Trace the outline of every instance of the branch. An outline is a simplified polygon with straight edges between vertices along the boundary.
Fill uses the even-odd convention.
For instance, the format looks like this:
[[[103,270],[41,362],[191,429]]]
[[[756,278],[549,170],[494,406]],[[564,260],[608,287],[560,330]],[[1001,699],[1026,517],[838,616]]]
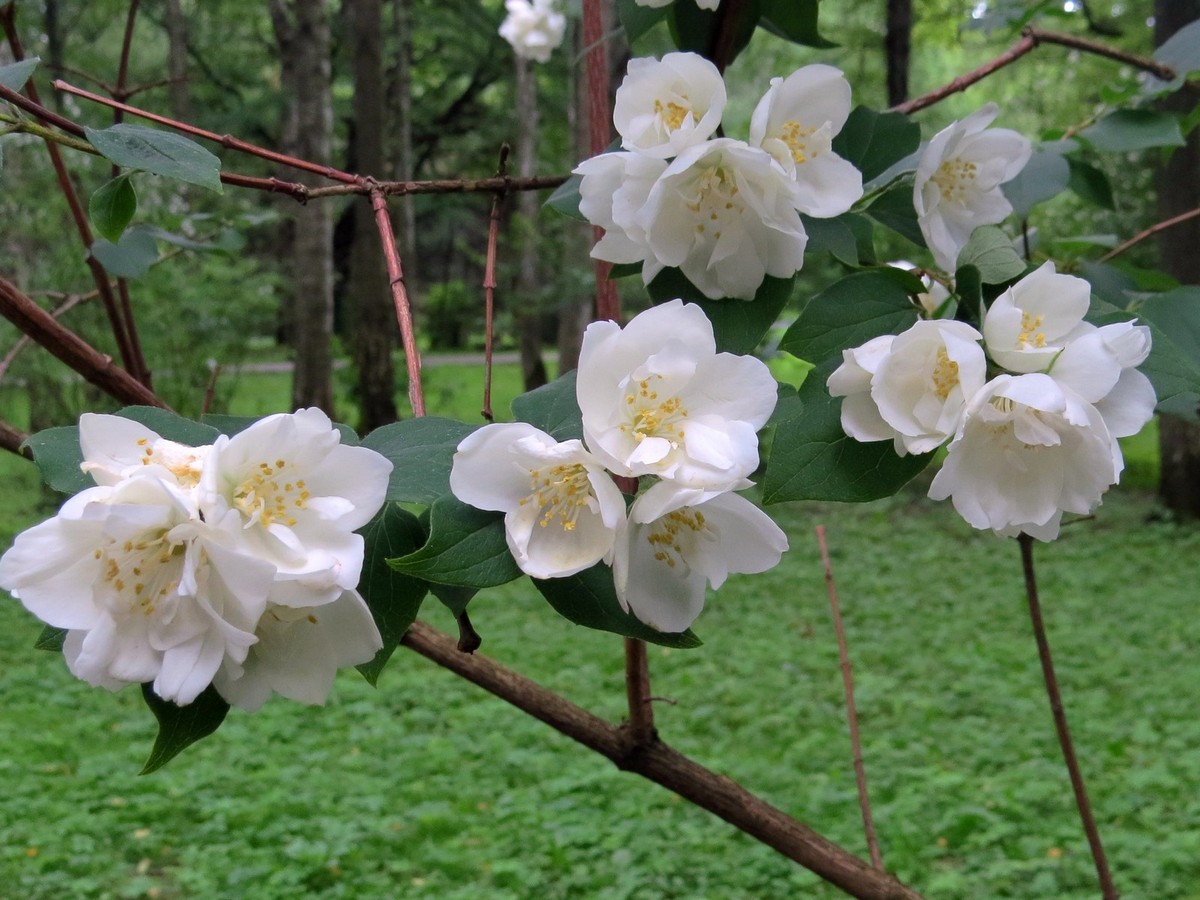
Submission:
[[[586,55],[587,96],[589,112],[589,143],[592,157],[604,153],[610,141],[611,123],[609,108],[609,72],[606,49],[602,39],[604,33],[601,0],[583,0],[583,43],[590,48]],[[615,284],[609,279],[610,263],[595,258],[593,262],[596,291],[596,318],[616,321],[620,320],[620,303]],[[593,226],[593,240],[598,243],[604,234],[600,226]]]
[[[369,193],[385,257],[392,295],[402,339],[409,382],[408,394],[414,417],[425,416],[425,406],[421,376],[421,361],[416,342],[412,314],[404,282],[404,276],[384,193],[376,188]]]
[[[1160,222],[1140,232],[1103,255],[1099,258],[1098,262],[1106,262],[1129,249],[1138,243],[1163,231],[1187,221],[1200,215],[1200,208],[1197,208]]]
[[[1113,881],[1075,752],[1060,694],[1039,601],[1032,551],[1033,537],[1023,532],[1018,537],[1022,560],[1029,610],[1054,723],[1082,823],[1092,855],[1104,900],[1117,900],[1119,896]]]
[[[485,303],[485,353],[483,398],[481,415],[488,422],[494,421],[494,415],[491,404],[491,395],[493,372],[494,304],[496,254],[500,221],[500,207],[505,195],[503,191],[495,194],[490,212],[483,286]],[[497,177],[505,178],[507,171],[507,163],[510,147],[505,142],[500,149]]]
[[[890,111],[910,114],[937,103],[954,93],[962,91],[1022,57],[1043,43],[1060,45],[1112,59],[1151,73],[1161,80],[1168,81],[1175,79],[1175,70],[1152,59],[1131,54],[1096,42],[1066,34],[1045,31],[1028,25],[1018,42],[991,61],[973,71],[957,77],[946,85],[920,97],[892,107]]]
[[[24,457],[29,460],[33,459],[32,451],[27,447],[23,446],[24,442],[31,436],[7,422],[0,419],[0,447],[10,452]]]
[[[854,896],[882,900],[919,900],[921,896],[886,873],[875,870],[865,862],[736,784],[704,767],[660,741],[638,746],[627,728],[617,727],[524,677],[479,654],[469,655],[458,652],[453,639],[420,622],[415,622],[402,639],[403,645],[484,689],[615,763],[619,769],[641,775],[716,815]]]

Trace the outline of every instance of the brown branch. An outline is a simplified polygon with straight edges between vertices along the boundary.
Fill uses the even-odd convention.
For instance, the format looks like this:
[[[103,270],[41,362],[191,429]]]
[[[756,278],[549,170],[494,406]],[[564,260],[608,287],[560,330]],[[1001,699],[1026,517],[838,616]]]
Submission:
[[[918,900],[921,896],[886,873],[881,872],[727,778],[709,770],[660,741],[637,746],[627,729],[616,726],[484,656],[459,653],[453,639],[420,622],[415,622],[401,641],[403,645],[484,689],[615,763],[620,769],[638,774],[676,793],[692,803],[711,812],[853,896],[883,900]]]
[[[852,671],[841,613],[826,539],[824,525],[818,525],[815,529],[818,541],[837,639],[852,748],[852,760],[867,843],[873,866],[882,871],[884,867],[875,830],[870,804],[855,703]]]
[[[651,698],[649,669],[646,644],[642,640],[626,637],[624,641],[625,657],[625,672],[628,713],[627,729],[631,740],[636,748],[643,748],[658,741]]]
[[[73,332],[67,329],[7,280],[0,278],[0,314],[11,321],[20,330],[90,382],[121,402],[140,405],[151,405],[167,408],[166,404],[149,389],[126,371],[113,364],[111,358],[101,353]]]
[[[601,0],[583,0],[583,44],[589,48],[586,57],[587,96],[589,111],[589,144],[592,157],[604,153],[610,141],[611,129],[609,106],[609,74],[606,47],[602,39],[604,33]],[[593,259],[596,290],[595,318],[620,321],[620,303],[615,284],[608,277],[612,265],[605,260]],[[603,230],[598,226],[593,226],[593,239],[596,243],[603,237]]]
[[[1057,44],[1119,61],[1151,73],[1162,80],[1169,81],[1175,78],[1174,70],[1152,59],[1131,54],[1103,44],[1070,35],[1046,31],[1027,25],[1018,42],[991,61],[973,71],[957,77],[947,84],[925,95],[891,107],[891,111],[910,114],[937,103],[954,93],[962,91],[1029,53],[1041,44]]]
[[[24,457],[29,460],[33,459],[32,451],[23,444],[31,435],[0,419],[0,447],[10,452]]]
[[[1127,250],[1142,241],[1172,227],[1183,223],[1200,215],[1200,208],[1197,208],[1160,222],[1140,232],[1103,255],[1099,258],[1098,262],[1106,262]]]
[[[129,94],[126,87],[129,61],[134,29],[139,8],[140,0],[130,0],[119,61],[117,79],[116,83],[111,93],[114,98],[120,101],[128,99]],[[123,116],[123,110],[114,110],[114,124],[121,123]]]
[[[369,193],[386,262],[392,296],[402,340],[409,382],[408,394],[414,417],[425,416],[425,406],[421,376],[421,361],[416,342],[411,308],[408,298],[400,259],[384,193],[376,189]]]
[[[375,183],[375,188],[390,196],[417,194],[488,192],[498,193],[516,191],[542,190],[555,188],[569,180],[567,175],[516,177],[494,177],[479,179],[449,179],[418,181],[379,181]],[[370,192],[369,188],[365,190],[360,186],[339,185],[308,190],[308,199],[314,199]]]
[[[484,277],[483,283],[485,303],[485,354],[483,400],[481,414],[488,423],[494,421],[494,415],[491,404],[491,396],[493,373],[494,311],[494,293],[496,286],[495,274],[496,256],[500,219],[500,207],[505,195],[503,191],[494,195],[490,214]],[[506,180],[508,155],[510,151],[509,144],[503,143],[500,149],[499,162],[497,176]]]
[[[1104,900],[1117,900],[1119,894],[1114,884],[1073,745],[1048,643],[1038,595],[1032,548],[1034,538],[1022,532],[1018,538],[1021,554],[1029,611],[1056,731],[1087,840],[1090,848]]]

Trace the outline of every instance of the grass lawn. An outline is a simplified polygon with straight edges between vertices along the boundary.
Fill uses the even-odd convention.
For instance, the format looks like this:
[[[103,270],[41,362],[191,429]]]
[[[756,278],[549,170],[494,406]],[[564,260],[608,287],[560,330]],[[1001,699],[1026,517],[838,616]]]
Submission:
[[[762,898],[842,896],[809,874],[663,789],[628,774],[402,648],[374,690],[352,671],[341,673],[328,707],[318,710],[276,699],[254,716],[234,710],[220,731],[150,777],[136,775],[153,739],[154,723],[133,688],[112,695],[72,679],[59,656],[30,648],[41,627],[17,603],[0,603],[0,784],[0,896],[19,898],[605,898]],[[1094,898],[1098,892],[1054,737],[1026,612],[1016,543],[973,531],[915,486],[894,499],[866,506],[803,504],[774,509],[793,543],[781,566],[764,576],[731,578],[695,626],[707,645],[692,651],[650,650],[659,729],[666,740],[864,856],[832,627],[812,526],[826,524],[855,670],[866,763],[885,863],[930,898]],[[1060,541],[1037,549],[1043,601],[1077,747],[1118,885],[1127,898],[1200,898],[1200,723],[1194,699],[1200,676],[1200,618],[1195,614],[1200,529],[1152,519],[1149,495],[1126,489],[1112,493],[1094,519],[1067,526]],[[575,628],[554,614],[524,580],[480,596],[471,607],[487,653],[616,722],[624,712],[620,639]],[[0,543],[41,516],[32,466],[0,458],[6,503]],[[449,615],[430,600],[424,619],[451,628]]]

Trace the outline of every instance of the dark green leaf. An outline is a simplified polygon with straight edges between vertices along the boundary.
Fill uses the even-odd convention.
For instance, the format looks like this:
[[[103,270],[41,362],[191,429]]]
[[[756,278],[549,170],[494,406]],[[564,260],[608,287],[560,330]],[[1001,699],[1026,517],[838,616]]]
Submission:
[[[1112,264],[1084,261],[1080,266],[1080,275],[1091,284],[1093,295],[1120,309],[1124,309],[1129,303],[1128,292],[1135,291],[1137,286],[1133,279],[1126,273]]]
[[[621,25],[624,29],[627,42],[632,44],[640,37],[666,18],[669,13],[669,9],[665,7],[654,8],[641,6],[633,0],[617,0],[617,12]]]
[[[153,748],[140,774],[149,774],[157,770],[190,745],[216,731],[223,721],[229,709],[229,705],[211,685],[190,704],[182,707],[160,698],[148,683],[142,685],[143,698],[157,719],[159,728]]]
[[[380,453],[393,463],[387,495],[388,500],[428,504],[449,493],[449,477],[454,453],[459,443],[477,427],[452,420],[435,417],[419,417],[392,424],[375,430],[363,439],[362,445]]]
[[[512,401],[512,412],[515,419],[531,424],[561,441],[583,438],[581,415],[576,397],[576,371],[572,370],[549,384],[517,397]]]
[[[848,266],[857,267],[874,262],[871,225],[864,217],[853,213],[846,213],[835,218],[817,219],[802,215],[801,218],[809,238],[805,253],[826,251]]]
[[[643,271],[643,263],[615,263],[610,266],[608,277],[611,280],[639,274]]]
[[[614,587],[612,571],[607,565],[599,564],[589,569],[569,577],[541,580],[533,578],[533,583],[555,610],[571,622],[590,628],[636,638],[652,643],[675,648],[695,648],[702,643],[690,629],[680,633],[670,633],[657,631],[621,609]]]
[[[110,242],[117,242],[136,213],[137,207],[137,194],[127,174],[111,180],[91,195],[89,203],[89,216],[97,231]]]
[[[1079,133],[1079,137],[1087,141],[1098,150],[1109,152],[1128,152],[1163,146],[1182,146],[1185,142],[1181,133],[1178,117],[1169,113],[1145,109],[1122,109],[1114,112]]]
[[[712,322],[718,351],[745,354],[752,352],[768,331],[790,299],[795,286],[795,278],[784,279],[767,276],[752,300],[724,299],[712,300],[703,296],[677,268],[663,269],[647,288],[653,301],[657,304],[678,298],[699,305]]]
[[[412,553],[425,542],[425,534],[415,516],[394,503],[389,503],[361,530],[365,541],[363,567],[358,589],[370,609],[383,641],[383,646],[371,661],[356,667],[373,686],[391,655],[418,614],[428,586],[424,581],[398,573],[388,565],[387,560]]]
[[[220,160],[195,142],[175,133],[129,124],[118,124],[102,130],[85,128],[87,138],[105,158],[124,168],[143,171],[197,185],[219,193],[223,190],[220,180]]]
[[[955,275],[955,292],[965,308],[973,313],[976,326],[983,320],[983,285],[979,271],[975,266],[967,265],[959,268]]]
[[[818,10],[819,0],[762,0],[763,24],[766,29],[793,42],[806,46],[817,48],[826,48],[838,46],[820,35],[818,24]]]
[[[1164,294],[1146,298],[1135,308],[1140,324],[1148,324],[1152,329],[1152,348],[1149,358],[1139,367],[1154,385],[1160,406],[1176,414],[1184,414],[1193,419],[1197,417],[1197,403],[1200,399],[1200,287],[1184,286]]]
[[[780,349],[816,364],[835,356],[840,362],[842,350],[858,346],[879,335],[899,332],[916,322],[917,312],[910,295],[911,281],[922,291],[921,283],[908,273],[887,268],[879,268],[852,274],[836,282],[824,291],[812,298],[781,340]],[[908,275],[908,283],[898,277]]]
[[[1017,277],[1023,273],[1026,267],[1024,262],[1014,248],[1011,239],[999,228],[992,226],[984,226],[975,229],[966,246],[960,251],[956,267],[973,266],[978,270],[980,279],[985,284],[999,284]]]
[[[1068,187],[1071,171],[1068,160],[1064,157],[1061,149],[1056,146],[1052,149],[1040,147],[1034,151],[1028,163],[1017,176],[1002,185],[1002,191],[1011,204],[1017,217],[1024,219],[1034,206],[1056,196]]]
[[[41,632],[35,642],[34,649],[61,652],[64,644],[67,633],[67,629],[46,625]]]
[[[33,57],[0,67],[0,84],[13,91],[21,91],[40,61],[39,57]]]
[[[562,214],[581,221],[587,221],[580,211],[579,206],[581,201],[580,188],[582,175],[572,174],[564,183],[554,190],[544,204]]]
[[[465,611],[471,599],[478,593],[478,589],[444,584],[431,583],[429,587],[432,594],[456,617]]]
[[[796,500],[824,500],[862,502],[892,495],[931,462],[934,454],[900,457],[895,454],[892,441],[861,443],[847,436],[842,429],[840,419],[841,399],[829,396],[826,381],[841,359],[829,361],[809,374],[797,392],[781,401],[774,416],[776,426],[763,484],[763,503],[768,504]]]
[[[436,583],[479,588],[500,585],[519,577],[521,573],[507,546],[502,513],[479,510],[461,502],[451,494],[434,501],[430,509],[430,535],[427,543],[415,552],[387,562],[397,571]]]
[[[1174,70],[1176,78],[1169,82],[1165,82],[1153,76],[1148,76],[1142,88],[1149,94],[1157,94],[1173,92],[1179,89],[1191,73],[1200,70],[1200,20],[1192,22],[1175,32],[1171,37],[1155,50],[1153,56],[1155,60],[1168,66]]]
[[[917,150],[920,144],[920,126],[901,113],[880,113],[863,106],[858,106],[851,113],[844,127],[833,139],[832,150],[856,166],[862,173],[864,182],[868,182]]]
[[[1079,160],[1068,157],[1067,162],[1070,170],[1069,174],[1068,187],[1079,197],[1105,209],[1114,210],[1115,206],[1111,184],[1103,171]]]
[[[116,244],[102,238],[95,240],[90,249],[92,254],[111,275],[121,278],[138,278],[146,274],[151,266],[158,261],[158,253],[154,239],[146,232],[135,228],[125,232]]]
[[[725,10],[703,10],[695,2],[674,2],[668,8],[668,21],[676,46],[683,51],[695,52],[710,57],[716,43],[716,36],[718,27],[730,34],[729,50],[725,62],[728,66],[748,43],[761,17],[761,0],[746,0],[736,6],[732,16]]]
[[[917,214],[913,205],[913,190],[910,184],[902,183],[884,192],[866,211],[867,215],[921,247],[927,246],[918,223]]]
[[[83,459],[79,441],[79,431],[77,426],[61,426],[43,430],[31,436],[25,443],[31,450],[43,481],[54,490],[70,494],[95,486],[94,480],[80,470]]]

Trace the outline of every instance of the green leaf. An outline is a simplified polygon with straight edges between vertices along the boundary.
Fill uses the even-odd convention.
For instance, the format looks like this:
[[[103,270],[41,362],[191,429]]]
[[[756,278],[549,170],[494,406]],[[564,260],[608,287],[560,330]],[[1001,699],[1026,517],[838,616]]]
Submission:
[[[1025,271],[1025,263],[1013,247],[1011,239],[999,228],[992,226],[984,226],[975,229],[966,245],[959,254],[957,268],[973,266],[978,270],[980,279],[985,284],[999,284],[1017,277]]]
[[[1128,152],[1163,146],[1183,146],[1185,142],[1181,132],[1178,117],[1169,113],[1145,109],[1122,109],[1114,112],[1079,133],[1078,137],[1087,141],[1097,150],[1109,152]]]
[[[515,398],[512,403],[512,412],[515,419],[531,424],[561,441],[583,438],[583,432],[581,415],[576,396],[576,371],[572,370],[550,383]]]
[[[1161,409],[1193,419],[1197,417],[1197,404],[1200,400],[1200,286],[1184,286],[1163,294],[1146,298],[1135,308],[1140,324],[1148,324],[1152,330],[1152,346],[1150,356],[1139,368],[1152,381]]]
[[[478,593],[478,589],[444,584],[430,583],[429,588],[431,593],[456,617],[465,611],[471,599]]]
[[[872,226],[865,217],[851,212],[834,218],[820,219],[800,215],[808,238],[805,253],[825,251],[848,266],[857,267],[874,263],[874,250],[872,242]]]
[[[881,194],[866,211],[867,215],[921,247],[925,247],[926,243],[918,222],[917,214],[913,204],[913,190],[911,184],[902,183]]]
[[[1076,159],[1067,157],[1069,172],[1068,188],[1084,200],[1106,209],[1115,210],[1115,204],[1111,185],[1107,176],[1102,170]]]
[[[840,423],[841,399],[831,397],[825,384],[828,378],[841,359],[828,361],[809,374],[798,390],[781,400],[773,418],[776,424],[763,484],[763,505],[795,500],[822,500],[862,502],[892,495],[929,464],[935,454],[900,457],[894,452],[892,441],[862,443],[846,435]]]
[[[54,490],[70,494],[95,486],[94,480],[80,470],[83,459],[80,447],[78,426],[59,426],[40,431],[28,438],[25,443],[32,452],[43,481]]]
[[[436,417],[417,417],[382,427],[363,438],[362,445],[380,453],[393,463],[386,499],[415,503],[429,504],[450,493],[449,478],[454,453],[459,443],[477,427],[452,420]]]
[[[123,123],[101,130],[85,128],[88,141],[106,158],[118,166],[171,178],[203,187],[218,193],[223,191],[220,179],[220,159],[190,139],[174,133]]]
[[[819,0],[762,0],[763,20],[762,24],[768,30],[795,43],[816,48],[828,48],[838,46],[820,35],[818,24],[818,14]]]
[[[568,577],[542,580],[532,579],[535,586],[556,611],[571,622],[590,628],[636,638],[664,646],[684,649],[697,647],[703,644],[690,629],[680,633],[658,632],[622,609],[616,594],[611,569],[602,563],[580,573]]]
[[[209,686],[192,703],[182,707],[158,697],[150,683],[142,685],[143,698],[157,719],[159,730],[151,752],[140,773],[144,775],[158,770],[188,746],[216,731],[223,721],[230,707],[213,686]]]
[[[136,228],[125,232],[115,244],[103,238],[95,240],[90,249],[92,255],[111,275],[121,278],[138,278],[146,274],[151,266],[158,262],[158,253],[155,241],[148,233]]]
[[[656,305],[678,298],[699,305],[712,323],[718,351],[745,354],[752,352],[766,334],[792,296],[795,284],[795,277],[785,279],[767,276],[752,300],[726,299],[711,300],[703,296],[677,268],[668,268],[659,273],[646,289]]]
[[[925,289],[914,276],[901,270],[885,267],[855,273],[841,279],[810,300],[798,318],[783,336],[778,348],[816,364],[835,357],[840,361],[842,350],[858,346],[879,335],[899,332],[912,325],[918,316],[910,294],[914,281],[918,291]]]
[[[626,39],[631,45],[640,37],[649,31],[660,22],[665,21],[669,13],[669,9],[665,7],[654,8],[641,6],[633,0],[618,0],[617,5],[618,17],[626,35]]]
[[[1090,283],[1093,295],[1098,297],[1118,308],[1123,309],[1129,304],[1129,292],[1136,290],[1136,283],[1128,274],[1112,264],[1085,261],[1080,264],[1079,274]]]
[[[0,67],[0,84],[13,91],[20,91],[39,64],[41,58],[33,57]]]
[[[1190,74],[1200,69],[1200,20],[1196,20],[1180,29],[1154,51],[1153,59],[1168,66],[1174,70],[1176,76],[1171,82],[1165,82],[1153,76],[1148,76],[1142,88],[1145,92],[1150,95],[1174,92],[1179,89]]]
[[[1068,188],[1071,171],[1069,163],[1058,146],[1052,149],[1040,147],[1034,151],[1023,170],[1015,177],[1001,186],[1003,193],[1012,205],[1017,218],[1025,218],[1033,207],[1052,198]]]
[[[880,175],[897,163],[915,152],[920,144],[920,126],[904,114],[887,112],[881,113],[859,105],[851,113],[845,125],[832,142],[833,151],[856,166],[862,173],[864,183]]]
[[[362,530],[365,544],[363,566],[358,589],[370,609],[384,644],[372,661],[356,666],[370,684],[375,685],[381,672],[410,625],[414,622],[429,587],[424,581],[399,573],[392,569],[387,560],[412,553],[425,542],[425,534],[416,517],[395,503],[388,503]]]
[[[610,267],[608,276],[609,280],[613,280],[640,274],[643,268],[643,263],[614,263]]]
[[[89,216],[97,231],[110,242],[117,242],[137,211],[137,196],[129,175],[125,174],[109,181],[92,195],[89,202]]]
[[[583,175],[571,174],[564,183],[554,190],[544,204],[549,207],[566,216],[582,221],[587,221],[579,209],[581,200],[580,187]]]
[[[479,510],[460,501],[452,495],[445,495],[430,506],[430,535],[426,545],[412,553],[387,562],[396,571],[437,583],[479,588],[500,585],[519,577],[521,573],[507,546],[502,513]]]
[[[737,6],[732,16],[725,10],[704,10],[693,2],[674,2],[668,8],[668,23],[676,45],[680,50],[694,52],[708,57],[713,49],[718,28],[731,32],[730,50],[725,61],[728,66],[749,42],[761,17],[761,0],[746,0]]]
[[[34,649],[58,652],[62,651],[67,633],[67,629],[46,625],[41,632],[35,642]]]

